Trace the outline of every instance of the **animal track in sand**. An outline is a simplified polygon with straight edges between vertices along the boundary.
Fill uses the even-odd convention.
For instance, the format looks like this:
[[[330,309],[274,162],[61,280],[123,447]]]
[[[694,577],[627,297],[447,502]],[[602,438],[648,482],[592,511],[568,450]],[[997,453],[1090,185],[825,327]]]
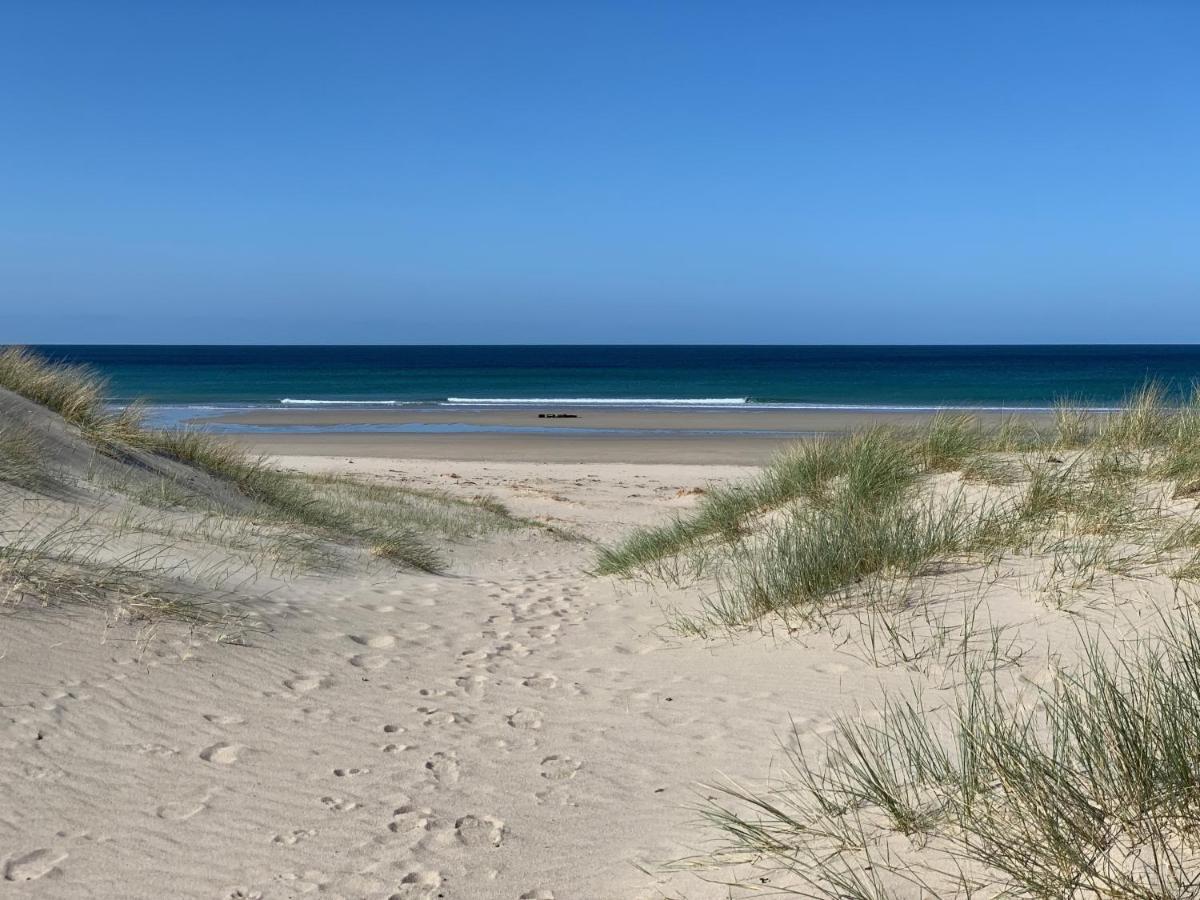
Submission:
[[[395,643],[395,636],[388,634],[371,636],[361,635],[350,635],[350,640],[361,645],[374,649],[384,649],[392,647]]]
[[[457,754],[452,751],[446,752],[438,751],[425,763],[424,767],[437,782],[444,784],[453,784],[459,780],[460,768],[457,758]]]
[[[468,846],[482,846],[501,847],[506,829],[505,822],[487,816],[479,817],[468,815],[458,819],[455,824],[455,835],[464,844]]]
[[[358,767],[352,767],[350,768],[337,768],[333,770],[334,777],[352,777],[369,773],[370,769]]]
[[[574,778],[581,766],[581,762],[568,756],[550,755],[543,759],[541,765],[541,774],[543,778],[554,780],[562,780]]]
[[[519,900],[556,900],[553,891],[542,889],[532,889],[521,894]]]
[[[39,848],[12,858],[4,864],[3,873],[5,880],[15,882],[36,880],[49,874],[56,869],[57,865],[66,859],[69,854],[46,848]]]
[[[238,755],[244,748],[239,745],[220,742],[206,748],[199,753],[200,759],[214,764],[225,765],[230,765],[238,761]]]
[[[286,688],[297,693],[306,693],[321,688],[329,688],[333,683],[333,678],[327,674],[313,673],[306,673],[287,679],[283,683]]]
[[[543,722],[542,714],[538,709],[528,708],[518,708],[507,714],[506,719],[508,725],[515,728],[530,729],[541,729]]]
[[[385,753],[400,753],[415,748],[411,745],[398,743],[390,743],[382,746],[381,751]]]
[[[351,811],[360,807],[360,803],[342,798],[330,796],[321,797],[322,804],[332,811],[342,812],[343,811]]]

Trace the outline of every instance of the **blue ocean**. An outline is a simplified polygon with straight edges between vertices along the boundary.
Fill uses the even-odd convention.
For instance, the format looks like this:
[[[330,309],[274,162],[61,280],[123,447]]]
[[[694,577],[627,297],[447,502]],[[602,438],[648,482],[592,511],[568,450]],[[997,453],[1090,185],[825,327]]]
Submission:
[[[365,404],[373,405],[470,406],[575,403],[583,405],[862,408],[913,408],[952,407],[1022,409],[1046,407],[1063,400],[1083,406],[1110,407],[1147,380],[1160,381],[1175,397],[1185,397],[1200,377],[1200,345],[932,346],[181,346],[52,346],[35,348],[55,360],[85,364],[106,377],[114,404],[140,399],[154,405],[182,407],[292,407]]]

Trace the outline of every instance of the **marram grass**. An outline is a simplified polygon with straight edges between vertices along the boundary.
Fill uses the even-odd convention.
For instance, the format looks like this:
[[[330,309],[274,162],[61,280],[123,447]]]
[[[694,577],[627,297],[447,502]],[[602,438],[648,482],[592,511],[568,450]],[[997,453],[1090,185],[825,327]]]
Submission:
[[[143,428],[137,405],[112,413],[104,404],[105,382],[88,369],[52,363],[24,348],[8,348],[0,351],[0,385],[58,413],[102,452],[119,458],[137,450],[184,463],[230,485],[256,504],[261,516],[280,525],[310,530],[332,539],[361,543],[380,558],[408,568],[439,573],[445,566],[444,555],[428,542],[430,537],[450,539],[523,525],[487,498],[475,503],[384,485],[372,486],[346,478],[306,476],[278,471],[262,458],[251,457],[233,445],[196,429],[161,431]],[[0,429],[0,481],[29,487],[43,475],[29,435],[10,422]],[[161,481],[161,496],[146,498],[160,505],[188,504],[188,492]]]
[[[733,784],[715,786],[701,811],[717,837],[717,847],[704,863],[730,872],[730,884],[750,890],[768,883],[782,892],[816,898],[923,896],[1002,896],[1026,898],[1113,898],[1155,900],[1200,897],[1200,650],[1200,627],[1192,614],[1164,620],[1160,633],[1131,645],[1087,637],[1085,655],[1077,667],[1059,670],[1051,684],[1016,693],[984,656],[974,665],[950,705],[933,710],[918,696],[890,696],[874,714],[840,719],[818,760],[788,749],[786,770],[769,788],[752,789]],[[743,879],[734,866],[747,864],[753,874]]]

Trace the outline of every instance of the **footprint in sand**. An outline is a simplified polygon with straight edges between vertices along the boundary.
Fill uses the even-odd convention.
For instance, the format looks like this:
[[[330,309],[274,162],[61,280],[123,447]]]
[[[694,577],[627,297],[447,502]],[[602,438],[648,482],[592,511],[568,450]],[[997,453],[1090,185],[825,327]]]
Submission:
[[[235,715],[211,713],[203,716],[205,720],[213,724],[224,726],[234,726],[244,724],[245,720],[240,717]]]
[[[541,791],[535,792],[534,797],[538,805],[544,805],[562,807],[577,807],[578,803],[573,795],[567,791],[560,785],[555,785]]]
[[[369,773],[371,769],[356,767],[350,768],[337,768],[332,771],[335,777],[352,777]]]
[[[199,757],[204,761],[220,765],[230,765],[238,761],[238,755],[244,748],[239,745],[220,742],[204,749],[200,752]]]
[[[518,708],[507,714],[506,719],[508,725],[515,728],[528,729],[541,729],[543,722],[542,713],[538,710],[531,708]]]
[[[812,666],[813,670],[821,674],[834,675],[844,674],[850,671],[850,667],[844,664],[831,662],[819,663]]]
[[[459,780],[460,768],[456,755],[453,751],[439,752],[433,754],[431,758],[426,762],[424,767],[440,784],[453,784]]]
[[[443,881],[439,872],[412,872],[407,874],[401,879],[398,890],[389,896],[387,900],[417,900],[417,898],[432,898],[441,886]]]
[[[321,798],[322,804],[332,811],[342,812],[343,811],[351,811],[360,807],[360,803],[342,798],[331,796],[325,796]]]
[[[382,730],[388,734],[403,733],[406,729],[399,725],[395,724],[385,724]]]
[[[331,676],[318,673],[306,673],[287,679],[283,682],[284,686],[295,693],[306,693],[321,688],[328,688],[334,683]]]
[[[489,817],[479,817],[468,815],[458,819],[455,824],[455,835],[464,844],[468,846],[482,846],[501,847],[506,829],[505,822]]]
[[[550,690],[554,688],[558,685],[558,677],[550,673],[538,673],[527,677],[521,681],[521,685],[537,690]]]
[[[316,835],[314,830],[296,829],[289,832],[275,835],[272,839],[272,843],[285,846],[293,846],[303,840]]]
[[[154,743],[145,743],[138,745],[133,745],[137,752],[144,755],[149,755],[161,758],[168,758],[179,754],[179,749],[166,745]]]
[[[57,865],[67,858],[68,854],[45,848],[38,848],[22,855],[14,857],[5,863],[3,870],[4,880],[15,882],[36,880],[49,874],[56,869]]]
[[[553,891],[542,889],[532,889],[521,894],[519,900],[556,900]]]
[[[395,637],[389,634],[371,636],[359,635],[353,635],[349,636],[352,641],[361,645],[374,649],[385,649],[394,646],[395,642]]]
[[[388,826],[389,831],[399,834],[416,830],[432,831],[435,821],[431,808],[417,807],[410,804],[406,804],[399,807],[394,811],[393,819]]]
[[[348,662],[351,666],[368,670],[374,670],[379,669],[387,665],[390,660],[386,657],[376,654],[357,654],[349,658]]]
[[[581,766],[581,762],[568,756],[551,755],[544,758],[541,764],[541,774],[543,778],[554,780],[562,780],[574,778]]]
[[[483,695],[488,680],[486,676],[465,674],[456,678],[455,684],[461,693],[469,697],[478,697]]]
[[[511,656],[521,658],[528,656],[533,652],[529,648],[518,642],[508,642],[496,645],[491,655],[499,657]]]
[[[203,799],[195,801],[178,801],[160,805],[156,811],[157,817],[168,821],[185,821],[191,818],[207,809],[209,796],[205,795]]]
[[[422,725],[429,727],[437,727],[463,723],[467,723],[471,720],[464,715],[435,707],[424,706],[415,708],[415,712],[423,716]]]

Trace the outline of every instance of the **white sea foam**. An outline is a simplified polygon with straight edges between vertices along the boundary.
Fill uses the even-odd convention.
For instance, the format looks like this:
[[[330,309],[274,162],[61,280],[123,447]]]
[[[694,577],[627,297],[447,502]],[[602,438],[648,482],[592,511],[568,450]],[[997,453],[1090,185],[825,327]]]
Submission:
[[[1051,411],[1056,407],[1032,405],[982,405],[960,404],[929,405],[911,404],[872,404],[756,401],[749,398],[636,398],[556,397],[522,398],[450,397],[440,401],[388,400],[339,400],[286,398],[279,401],[280,406],[334,406],[338,407],[369,406],[379,407],[422,406],[555,406],[602,407],[750,408],[761,410],[799,410],[865,412],[933,412],[942,411],[1022,413]],[[1111,412],[1117,408],[1108,406],[1082,406],[1075,409],[1093,412]],[[220,408],[196,406],[191,408]]]
[[[345,406],[356,405],[389,406],[401,405],[401,401],[391,400],[332,400],[283,398],[279,402],[284,405],[298,405],[311,406],[326,405]]]
[[[587,406],[704,406],[717,407],[746,405],[750,401],[746,398],[591,398],[583,397],[563,398],[472,398],[450,397],[445,402],[452,405],[470,405],[481,406],[496,405],[515,406],[538,405]]]

